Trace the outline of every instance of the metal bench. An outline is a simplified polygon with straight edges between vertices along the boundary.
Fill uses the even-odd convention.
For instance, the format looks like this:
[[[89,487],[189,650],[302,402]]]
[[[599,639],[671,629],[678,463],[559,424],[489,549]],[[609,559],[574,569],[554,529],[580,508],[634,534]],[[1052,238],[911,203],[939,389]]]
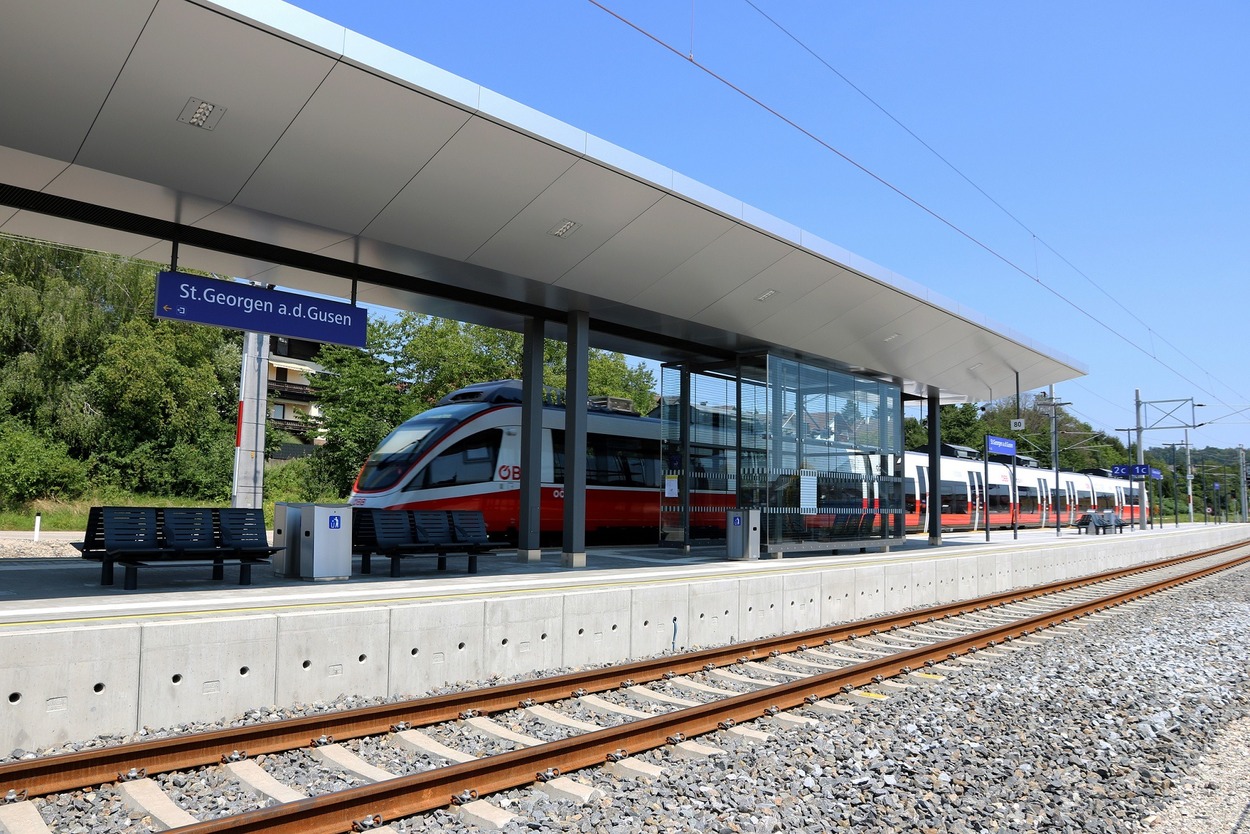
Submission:
[[[210,562],[214,581],[224,579],[224,561],[238,561],[240,565],[240,585],[251,584],[251,565],[265,562],[274,553],[284,548],[269,546],[262,510],[256,509],[163,508],[140,507],[92,507],[89,512],[84,542],[74,543],[84,558],[102,562],[101,585],[114,585],[114,565],[120,565],[125,569],[124,590],[137,590],[138,568],[184,566],[189,562]]]
[[[353,551],[361,555],[361,574],[372,574],[371,559],[375,555],[391,559],[391,577],[401,576],[400,565],[402,558],[431,555],[437,558],[437,570],[446,570],[448,556],[465,555],[468,559],[468,573],[477,573],[477,556],[500,546],[489,540],[484,518],[480,511],[451,511],[358,509],[353,517]]]

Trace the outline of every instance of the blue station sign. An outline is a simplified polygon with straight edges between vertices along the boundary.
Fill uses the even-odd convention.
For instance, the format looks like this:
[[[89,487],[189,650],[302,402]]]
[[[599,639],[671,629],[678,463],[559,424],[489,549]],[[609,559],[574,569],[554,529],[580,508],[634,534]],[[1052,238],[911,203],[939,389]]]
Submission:
[[[1113,464],[1111,468],[1111,473],[1113,477],[1120,477],[1127,478],[1130,474],[1130,466],[1127,464]]]
[[[366,341],[367,315],[365,309],[349,304],[223,280],[175,272],[161,271],[157,279],[155,317],[294,338],[364,348]]]
[[[1016,441],[1009,439],[987,435],[986,440],[987,453],[1000,455],[1015,456],[1016,452]]]
[[[1133,476],[1143,478],[1149,476],[1150,472],[1150,467],[1146,464],[1133,464],[1131,471]]]

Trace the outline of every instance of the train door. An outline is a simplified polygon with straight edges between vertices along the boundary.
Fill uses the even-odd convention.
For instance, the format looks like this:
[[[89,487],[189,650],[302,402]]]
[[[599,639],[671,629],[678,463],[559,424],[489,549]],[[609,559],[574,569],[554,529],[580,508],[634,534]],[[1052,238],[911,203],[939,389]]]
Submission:
[[[1065,481],[1066,490],[1065,494],[1066,500],[1062,519],[1063,523],[1068,524],[1074,523],[1079,506],[1079,496],[1076,490],[1075,482],[1071,480]]]
[[[970,470],[968,474],[969,497],[970,505],[969,509],[971,518],[973,531],[977,530],[979,521],[989,524],[985,514],[986,510],[984,483],[982,472]]]
[[[917,466],[917,507],[919,515],[920,532],[928,532],[928,506],[931,499],[928,486],[928,471],[926,466]]]
[[[1121,485],[1116,484],[1114,488],[1115,495],[1114,500],[1114,511],[1116,515],[1123,517],[1128,514],[1126,495],[1127,490]]]
[[[1048,480],[1038,478],[1039,498],[1040,526],[1044,527],[1048,526],[1049,520],[1049,515],[1052,511],[1052,498]]]

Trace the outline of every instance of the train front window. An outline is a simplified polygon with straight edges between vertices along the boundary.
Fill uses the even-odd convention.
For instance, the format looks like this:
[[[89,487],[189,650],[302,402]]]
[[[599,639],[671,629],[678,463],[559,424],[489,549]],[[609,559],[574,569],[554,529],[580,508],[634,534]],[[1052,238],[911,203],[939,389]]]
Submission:
[[[384,438],[366,462],[357,480],[357,489],[363,491],[388,490],[396,485],[426,449],[466,419],[484,409],[480,403],[437,407],[417,415],[406,421]]]
[[[503,432],[497,428],[477,433],[456,443],[441,453],[425,467],[423,477],[414,480],[414,487],[419,481],[420,489],[489,482],[492,478]]]

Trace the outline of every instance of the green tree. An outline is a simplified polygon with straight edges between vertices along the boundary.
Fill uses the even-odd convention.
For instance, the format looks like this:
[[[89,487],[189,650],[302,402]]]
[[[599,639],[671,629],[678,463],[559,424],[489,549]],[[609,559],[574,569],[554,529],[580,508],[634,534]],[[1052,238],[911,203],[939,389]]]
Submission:
[[[49,437],[66,442],[71,453],[82,458],[90,454],[98,415],[89,402],[84,383],[97,364],[108,340],[126,321],[138,315],[151,315],[155,282],[151,265],[89,252],[13,238],[0,238],[0,409]]]
[[[0,506],[15,507],[38,498],[76,498],[84,492],[88,482],[86,464],[70,457],[66,445],[39,435],[17,420],[3,417],[0,421]]]
[[[392,322],[369,322],[366,350],[331,345],[323,347],[317,361],[325,370],[312,377],[311,384],[321,411],[321,431],[326,443],[317,448],[309,460],[310,492],[346,496],[363,463],[382,438],[407,418],[427,407],[425,392],[415,392],[400,375],[397,367],[386,359],[386,351],[395,345],[396,327]]]
[[[228,497],[232,478],[234,427],[232,419],[237,396],[232,381],[220,378],[230,353],[222,344],[223,335],[219,330],[137,317],[127,322],[109,340],[85,387],[96,415],[96,443],[93,458],[97,475],[109,483],[141,492],[218,499]]]

